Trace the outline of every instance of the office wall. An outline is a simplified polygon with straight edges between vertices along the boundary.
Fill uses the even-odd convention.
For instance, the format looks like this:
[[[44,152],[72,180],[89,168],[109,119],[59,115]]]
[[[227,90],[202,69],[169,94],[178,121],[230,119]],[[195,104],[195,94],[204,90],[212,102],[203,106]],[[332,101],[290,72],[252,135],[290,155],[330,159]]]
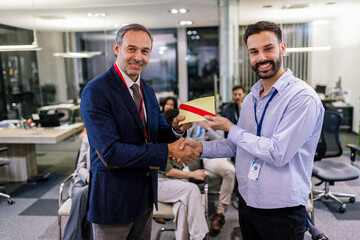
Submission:
[[[334,88],[337,81],[341,77],[343,90],[348,92],[347,99],[354,108],[353,117],[353,124],[352,131],[359,133],[359,117],[360,77],[358,69],[358,60],[360,52],[360,29],[358,25],[360,18],[357,13],[359,12],[359,6],[355,6],[353,11],[349,11],[334,19],[330,19],[327,21],[315,22],[312,26],[312,46],[324,46],[328,45],[332,47],[332,50],[324,52],[316,52],[312,53],[310,71],[311,86],[315,86],[317,84],[326,84],[328,88]]]
[[[47,83],[52,83],[56,85],[56,102],[62,102],[67,100],[67,92],[66,75],[64,58],[57,57],[53,56],[54,53],[59,52],[63,52],[65,51],[64,47],[63,34],[59,32],[38,32],[37,36],[39,41],[40,46],[42,47],[42,51],[37,51],[37,57],[39,73],[39,81],[41,86]]]

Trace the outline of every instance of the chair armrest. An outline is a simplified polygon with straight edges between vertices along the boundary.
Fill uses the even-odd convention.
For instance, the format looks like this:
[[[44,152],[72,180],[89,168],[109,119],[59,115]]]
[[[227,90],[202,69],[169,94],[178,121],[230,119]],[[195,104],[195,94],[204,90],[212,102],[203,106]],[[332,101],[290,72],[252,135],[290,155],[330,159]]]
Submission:
[[[64,201],[63,200],[63,193],[66,186],[66,183],[72,180],[73,178],[73,174],[71,174],[68,176],[61,182],[59,190],[59,196],[58,200],[59,208],[61,207]]]
[[[355,165],[356,156],[356,152],[359,151],[360,151],[360,146],[353,144],[347,144],[346,146],[350,148],[351,152],[351,156],[350,157],[352,166],[353,165]]]

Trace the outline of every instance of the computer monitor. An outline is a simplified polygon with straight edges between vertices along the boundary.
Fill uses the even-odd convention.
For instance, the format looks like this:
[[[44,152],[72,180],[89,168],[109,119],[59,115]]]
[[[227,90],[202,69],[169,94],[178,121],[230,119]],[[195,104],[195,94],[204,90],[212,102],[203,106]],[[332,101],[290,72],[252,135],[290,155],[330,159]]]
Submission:
[[[53,127],[60,126],[59,116],[58,113],[51,113],[53,114],[45,113],[41,113],[39,114],[32,114],[32,118],[34,122],[38,125],[39,124],[41,124],[42,127]]]

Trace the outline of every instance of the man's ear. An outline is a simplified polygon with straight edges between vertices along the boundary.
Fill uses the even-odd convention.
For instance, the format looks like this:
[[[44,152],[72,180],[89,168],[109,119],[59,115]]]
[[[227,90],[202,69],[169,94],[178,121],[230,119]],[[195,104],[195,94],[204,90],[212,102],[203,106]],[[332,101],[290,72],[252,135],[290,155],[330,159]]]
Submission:
[[[280,49],[281,47],[281,54],[282,56],[286,55],[286,46],[285,42],[281,42]]]
[[[119,43],[115,42],[113,47],[115,55],[118,56],[119,54],[120,49],[118,44]]]

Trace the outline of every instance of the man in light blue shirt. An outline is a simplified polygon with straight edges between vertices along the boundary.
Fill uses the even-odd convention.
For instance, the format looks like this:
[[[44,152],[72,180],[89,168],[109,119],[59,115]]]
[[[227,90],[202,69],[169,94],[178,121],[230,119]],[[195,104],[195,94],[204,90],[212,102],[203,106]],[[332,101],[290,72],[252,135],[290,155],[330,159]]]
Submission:
[[[227,157],[236,155],[236,173],[239,186],[239,191],[242,197],[239,204],[239,222],[244,239],[304,239],[306,213],[305,206],[307,202],[311,186],[310,180],[312,171],[314,155],[322,127],[324,109],[319,98],[313,89],[303,81],[293,76],[292,71],[284,68],[282,59],[286,52],[286,46],[281,37],[281,30],[275,23],[262,21],[255,24],[249,25],[244,34],[244,40],[247,45],[252,68],[261,79],[253,87],[243,103],[239,120],[236,126],[224,117],[205,116],[211,128],[229,132],[227,139],[207,142],[185,142],[201,151],[203,158],[212,158]]]

